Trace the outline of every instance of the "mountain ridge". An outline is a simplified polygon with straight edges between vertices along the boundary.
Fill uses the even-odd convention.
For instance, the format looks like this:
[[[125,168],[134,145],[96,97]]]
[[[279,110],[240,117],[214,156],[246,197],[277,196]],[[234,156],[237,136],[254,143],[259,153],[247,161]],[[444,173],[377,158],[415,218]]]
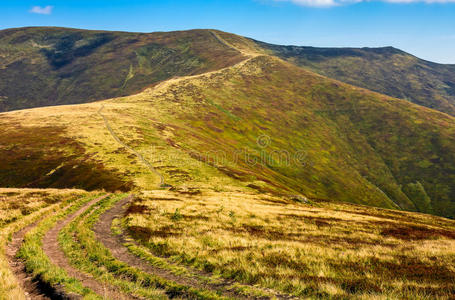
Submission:
[[[421,59],[413,55],[399,49],[391,47],[371,48],[324,48],[300,46],[281,46],[255,41],[261,46],[268,49],[268,53],[275,55],[291,62],[298,66],[306,67],[322,75],[347,83],[398,98],[450,114],[455,116],[455,64],[441,64]]]
[[[268,55],[252,40],[219,31],[203,31],[200,46],[208,38],[212,43],[217,57],[231,57],[231,61],[212,70],[201,73],[174,75],[133,95],[118,97],[104,101],[106,118],[122,141],[147,159],[157,169],[161,169],[171,186],[191,185],[215,187],[219,181],[221,186],[234,186],[265,192],[284,194],[302,194],[311,198],[326,199],[385,207],[427,212],[452,217],[455,212],[455,180],[453,173],[455,146],[451,133],[455,127],[455,118],[447,114],[333,79],[275,56]],[[32,187],[84,187],[88,189],[104,188],[110,190],[148,189],[156,181],[139,166],[130,169],[135,156],[99,134],[106,131],[97,113],[100,102],[78,106],[42,108],[1,114],[3,128],[11,128],[0,135],[0,141],[5,145],[28,145],[23,149],[8,146],[2,149],[3,180],[7,180],[11,187],[26,184]],[[211,157],[203,156],[207,151],[215,153],[221,150],[227,157],[234,157],[239,150],[246,151],[243,157],[218,163]],[[303,161],[292,164],[282,164],[282,153],[303,155]],[[41,130],[59,133],[54,138],[26,140]],[[152,151],[155,155],[176,154],[177,161],[165,157],[156,161],[150,157]],[[257,138],[261,136],[267,136],[270,143],[267,149],[261,148]],[[52,157],[42,153],[43,144],[58,150]],[[266,149],[266,161],[251,166],[251,160],[261,160]],[[24,155],[32,156],[28,164],[22,164]],[[57,178],[58,175],[73,179],[65,183]],[[36,178],[36,167],[40,170],[39,174],[51,174]],[[212,52],[211,47],[205,47],[201,53]],[[88,185],[92,176],[100,179]],[[99,178],[100,172],[106,174],[105,178]],[[25,122],[37,125],[29,127]],[[42,164],[45,158],[50,164]],[[163,34],[172,41],[176,39]],[[58,144],[66,145],[60,150]],[[152,57],[157,49],[149,53]]]
[[[216,39],[211,41],[211,32],[217,32],[233,39],[243,39],[244,48],[259,53],[275,55],[296,65],[308,68],[319,74],[390,96],[407,100],[434,109],[455,115],[455,65],[440,64],[420,59],[399,49],[390,46],[375,48],[368,47],[360,48],[345,47],[341,48],[323,48],[291,45],[285,46],[266,43],[213,29],[197,29],[167,32],[135,33],[120,31],[91,30],[59,27],[24,27],[0,30],[0,55],[4,61],[0,66],[0,111],[4,111],[49,105],[84,103],[137,93],[151,85],[174,76],[190,75],[216,69],[240,60],[239,53],[229,53],[216,45]],[[32,39],[42,36],[42,32],[48,32],[42,44]],[[71,45],[72,40],[84,45],[78,48]],[[217,56],[212,55],[217,47],[219,48]],[[27,62],[26,57],[34,57],[33,61]],[[12,34],[18,37],[8,39]],[[83,87],[75,90],[75,85]],[[204,47],[211,50],[204,52]],[[156,67],[160,71],[152,71]],[[108,70],[116,70],[115,74]],[[193,55],[191,51],[200,55]],[[110,56],[109,60],[103,57]]]

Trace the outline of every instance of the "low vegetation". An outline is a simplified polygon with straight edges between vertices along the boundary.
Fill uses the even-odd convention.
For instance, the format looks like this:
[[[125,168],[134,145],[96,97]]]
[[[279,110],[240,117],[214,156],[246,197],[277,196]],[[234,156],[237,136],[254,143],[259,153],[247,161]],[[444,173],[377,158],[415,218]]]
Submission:
[[[258,46],[262,47],[272,54],[287,60],[292,63],[312,70],[322,75],[387,95],[405,100],[450,114],[455,117],[455,65],[439,64],[423,60],[393,47],[373,48],[325,48],[290,46],[281,46],[257,42]]]
[[[13,234],[18,231],[48,214],[58,211],[61,207],[74,200],[74,198],[81,197],[88,193],[81,190],[23,189],[9,189],[1,188],[0,193],[1,217],[0,234],[0,299],[25,299],[20,286],[10,268],[9,263],[5,255],[7,245],[11,240]]]
[[[455,222],[438,217],[330,202],[313,202],[309,204],[299,204],[283,198],[254,194],[205,191],[199,196],[190,196],[164,191],[155,191],[142,194],[130,207],[125,221],[130,234],[148,248],[153,254],[166,258],[172,262],[190,266],[244,283],[270,288],[301,297],[336,299],[356,298],[365,299],[449,299],[455,292],[454,280],[455,276]]]

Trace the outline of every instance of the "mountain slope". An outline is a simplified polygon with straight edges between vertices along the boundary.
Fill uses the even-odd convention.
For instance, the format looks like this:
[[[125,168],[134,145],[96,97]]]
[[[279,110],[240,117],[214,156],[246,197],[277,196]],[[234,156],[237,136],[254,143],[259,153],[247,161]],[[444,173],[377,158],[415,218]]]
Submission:
[[[0,189],[0,294],[13,299],[48,296],[102,299],[106,297],[159,299],[178,298],[219,299],[229,298],[406,299],[450,299],[455,292],[455,222],[444,218],[396,209],[420,211],[450,217],[455,216],[455,117],[434,110],[336,81],[268,55],[251,40],[218,31],[209,31],[216,45],[240,57],[238,61],[226,61],[204,74],[170,78],[133,95],[84,104],[54,106],[0,113],[0,186],[20,187],[22,189]],[[30,187],[77,187],[98,192],[35,190]],[[345,201],[369,205],[362,206],[335,201]],[[131,191],[131,195],[106,192]]]
[[[0,31],[0,111],[64,104],[81,103],[133,94],[155,83],[172,77],[202,73],[231,65],[241,60],[242,56],[239,52],[221,43],[211,31],[203,30],[196,30],[180,32],[142,34],[136,33],[93,31],[61,28],[36,27],[4,30]]]
[[[177,76],[198,74],[226,67],[239,62],[244,56],[223,42],[230,39],[239,41],[242,37],[216,31],[224,40],[218,39],[213,30],[197,30],[161,33],[138,33],[93,31],[62,28],[38,27],[0,30],[0,111],[64,104],[83,103],[136,93],[153,84]],[[441,111],[455,116],[455,65],[443,65],[422,60],[392,47],[378,48],[322,48],[274,45],[242,38],[242,50],[272,54],[325,76]]]
[[[447,65],[434,63],[423,60],[397,49],[391,47],[377,48],[324,48],[274,45],[260,42],[256,42],[259,46],[264,48],[271,54],[275,55],[295,64],[308,68],[322,75],[388,95],[394,97],[408,100],[414,103],[441,111],[455,116],[455,65]]]
[[[177,126],[178,130],[172,130],[174,137],[170,144],[189,153],[195,152],[210,160],[206,152],[223,150],[228,162],[236,161],[231,168],[255,174],[257,180],[267,179],[277,186],[280,184],[311,197],[331,199],[393,207],[397,204],[404,209],[418,209],[439,214],[450,215],[453,211],[454,187],[453,167],[450,162],[454,161],[454,118],[407,102],[351,87],[286,64],[271,57],[261,56],[249,61],[239,68],[232,68],[216,76],[212,74],[210,82],[205,79],[181,81],[169,87],[164,95],[156,93],[137,95],[159,109],[153,115],[157,115],[162,128]],[[270,140],[265,148],[257,144],[257,138],[262,135],[268,136]],[[431,200],[431,207],[424,208],[427,195]],[[281,157],[289,155],[290,164]],[[417,186],[425,188],[416,192]]]
[[[198,76],[191,76],[169,80],[136,95],[106,101],[102,112],[119,139],[138,152],[165,178],[165,182],[177,188],[209,188],[217,190],[255,190],[285,195],[302,194],[311,198],[345,201],[376,206],[428,212],[451,217],[455,212],[454,140],[455,118],[411,103],[350,86],[315,74],[273,57],[255,54],[248,40],[220,33],[219,37],[229,46],[250,54],[250,58],[231,67]],[[160,181],[135,155],[117,143],[107,130],[99,111],[101,102],[76,106],[36,109],[2,114],[0,120],[5,131],[0,134],[1,144],[8,145],[9,128],[32,127],[38,132],[46,126],[59,126],[63,135],[84,148],[84,162],[95,161],[109,174],[122,182],[129,183],[130,188],[151,189]],[[22,143],[27,143],[29,153],[43,148],[39,141],[18,141],[15,148],[1,148],[7,153],[20,151]],[[6,178],[29,178],[11,168],[4,171]],[[69,148],[57,169],[65,171],[66,160],[75,152]],[[40,174],[46,178],[55,173],[50,166]],[[86,176],[96,178],[96,173],[85,172]],[[0,165],[15,165],[7,160]],[[32,169],[23,172],[32,173]]]

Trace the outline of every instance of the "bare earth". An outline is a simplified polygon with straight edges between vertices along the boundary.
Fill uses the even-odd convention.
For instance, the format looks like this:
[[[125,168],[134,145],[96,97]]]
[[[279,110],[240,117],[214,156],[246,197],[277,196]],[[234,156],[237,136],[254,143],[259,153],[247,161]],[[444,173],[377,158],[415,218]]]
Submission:
[[[95,199],[87,203],[77,211],[69,216],[64,220],[60,222],[48,232],[46,234],[43,239],[43,249],[45,253],[50,259],[52,263],[67,271],[68,275],[78,280],[86,287],[91,289],[96,293],[101,296],[112,299],[132,299],[132,296],[122,294],[119,290],[109,285],[107,285],[96,280],[91,276],[84,273],[71,266],[68,259],[60,247],[58,241],[58,233],[67,225],[80,215],[82,214],[93,205],[108,196],[106,195]],[[81,295],[67,295],[69,299],[81,299]]]
[[[50,299],[55,294],[45,286],[38,281],[33,278],[30,274],[26,272],[24,261],[16,257],[16,256],[24,240],[25,235],[38,224],[40,220],[39,220],[23,228],[17,232],[13,235],[12,240],[8,245],[6,250],[6,254],[10,267],[14,274],[25,293],[26,298],[29,299],[46,300]]]

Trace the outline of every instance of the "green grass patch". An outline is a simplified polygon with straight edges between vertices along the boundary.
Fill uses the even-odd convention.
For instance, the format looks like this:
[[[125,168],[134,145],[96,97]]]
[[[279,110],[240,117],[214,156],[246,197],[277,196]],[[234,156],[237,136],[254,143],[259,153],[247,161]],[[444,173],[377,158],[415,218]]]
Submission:
[[[19,252],[19,257],[24,259],[27,272],[31,273],[41,281],[49,284],[54,287],[59,286],[63,287],[66,292],[78,294],[84,296],[84,299],[102,299],[89,289],[85,287],[77,280],[69,276],[64,270],[53,264],[44,252],[42,248],[42,240],[47,231],[49,231],[57,222],[66,216],[76,211],[83,205],[94,198],[93,196],[89,197],[85,197],[75,202],[70,208],[60,211],[54,215],[47,218],[41,222],[38,226],[33,229],[25,236],[24,243]]]
[[[91,229],[98,220],[100,215],[126,195],[117,195],[105,199],[98,203],[95,210],[88,211],[77,218],[64,229],[59,236],[59,241],[63,248],[66,255],[71,258],[73,265],[78,268],[93,275],[98,279],[117,286],[126,292],[135,294],[149,298],[182,297],[196,299],[220,299],[220,296],[213,292],[200,290],[175,283],[151,274],[149,274],[115,259],[107,248],[96,240],[95,234]]]

